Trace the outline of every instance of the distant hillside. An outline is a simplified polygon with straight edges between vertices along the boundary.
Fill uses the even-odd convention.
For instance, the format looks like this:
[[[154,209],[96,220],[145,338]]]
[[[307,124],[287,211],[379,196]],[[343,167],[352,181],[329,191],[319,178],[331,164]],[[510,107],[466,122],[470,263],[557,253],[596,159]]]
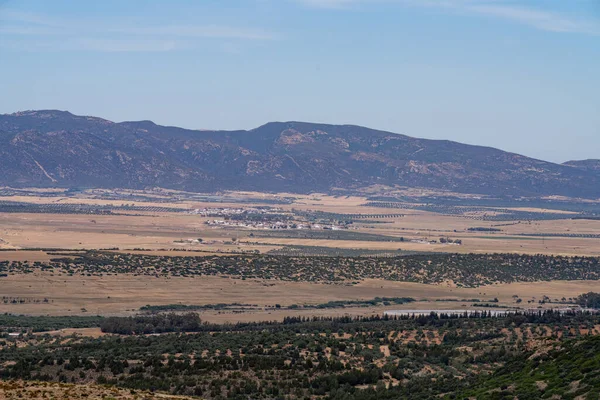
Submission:
[[[226,189],[305,192],[330,190],[334,188],[355,189],[374,184],[446,189],[459,192],[504,195],[558,195],[593,198],[600,198],[600,176],[590,171],[537,160],[491,148],[467,145],[448,141],[427,140],[350,125],[332,125],[298,122],[273,122],[249,131],[197,131],[157,125],[149,121],[114,123],[100,118],[76,116],[67,112],[51,111],[30,111],[0,116],[0,185],[18,186],[105,187],[143,188],[156,186],[194,191],[210,191]]]
[[[577,168],[581,170],[593,172],[600,173],[600,159],[590,159],[586,160],[569,161],[563,164],[564,165],[573,167]]]

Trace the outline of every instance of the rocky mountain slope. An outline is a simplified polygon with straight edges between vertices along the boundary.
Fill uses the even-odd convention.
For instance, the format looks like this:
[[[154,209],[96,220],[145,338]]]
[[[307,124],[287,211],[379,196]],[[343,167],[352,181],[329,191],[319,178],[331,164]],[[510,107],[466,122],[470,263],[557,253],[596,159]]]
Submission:
[[[76,116],[64,111],[45,110],[23,112],[0,116],[0,185],[10,186],[111,187],[141,188],[153,186],[194,191],[210,191],[226,189],[306,192],[336,189],[355,189],[375,184],[444,189],[458,192],[503,195],[559,195],[594,198],[600,197],[600,176],[588,170],[541,161],[491,148],[467,145],[448,141],[427,140],[350,125],[331,125],[297,122],[273,122],[249,131],[198,131],[157,125],[149,121],[116,123],[95,117]]]
[[[586,160],[580,160],[570,161],[563,164],[564,165],[574,167],[586,171],[594,172],[600,175],[600,159],[590,159]]]

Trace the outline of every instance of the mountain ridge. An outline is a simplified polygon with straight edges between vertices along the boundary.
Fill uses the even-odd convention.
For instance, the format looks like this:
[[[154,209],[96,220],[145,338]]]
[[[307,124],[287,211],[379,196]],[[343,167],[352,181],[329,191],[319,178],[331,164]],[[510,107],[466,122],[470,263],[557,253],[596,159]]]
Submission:
[[[377,184],[392,186],[431,188],[466,193],[525,196],[562,195],[572,197],[600,198],[600,175],[587,169],[543,161],[485,146],[469,145],[447,140],[420,139],[405,135],[354,125],[336,125],[296,121],[270,122],[250,130],[193,130],[170,126],[160,126],[149,120],[117,122],[91,116],[77,116],[67,111],[47,110],[31,110],[0,115],[0,166],[5,173],[0,178],[0,186],[118,187],[131,188],[161,187],[194,191],[238,190],[285,191],[301,192],[329,191],[335,188],[356,190]]]
[[[562,165],[570,166],[582,170],[593,172],[600,174],[600,159],[586,159],[584,160],[573,160],[563,163]]]

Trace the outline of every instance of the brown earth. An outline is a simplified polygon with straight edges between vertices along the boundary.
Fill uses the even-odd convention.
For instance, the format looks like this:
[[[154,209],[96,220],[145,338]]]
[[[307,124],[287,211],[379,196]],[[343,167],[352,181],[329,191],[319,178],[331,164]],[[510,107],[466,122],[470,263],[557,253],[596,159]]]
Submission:
[[[64,400],[80,399],[97,400],[104,400],[108,399],[121,400],[157,400],[161,399],[182,400],[189,399],[188,397],[176,396],[139,391],[123,389],[98,385],[78,385],[46,382],[0,381],[0,400],[43,400],[47,399]]]
[[[268,309],[241,313],[208,311],[203,313],[205,319],[213,321],[274,320],[289,315],[338,315],[346,313],[366,315],[397,309],[459,309],[472,306],[473,302],[448,301],[444,302],[435,300],[452,299],[456,300],[477,298],[483,300],[499,299],[499,305],[516,306],[514,295],[519,296],[523,301],[519,306],[525,308],[538,306],[538,301],[545,295],[553,299],[570,298],[585,292],[598,290],[598,281],[564,281],[502,284],[473,288],[456,288],[449,285],[432,285],[374,280],[366,280],[356,285],[322,284],[301,282],[282,282],[262,280],[241,280],[211,276],[186,278],[179,277],[161,278],[125,274],[117,276],[90,277],[44,274],[11,275],[2,279],[2,295],[33,300],[49,299],[47,303],[28,301],[22,304],[0,304],[0,312],[40,315],[123,315],[135,313],[144,305],[159,305],[174,304],[201,305],[223,303],[237,303],[254,305]],[[385,307],[332,309],[274,310],[276,303],[282,306],[326,303],[335,300],[368,300],[377,297],[411,297],[421,301]]]

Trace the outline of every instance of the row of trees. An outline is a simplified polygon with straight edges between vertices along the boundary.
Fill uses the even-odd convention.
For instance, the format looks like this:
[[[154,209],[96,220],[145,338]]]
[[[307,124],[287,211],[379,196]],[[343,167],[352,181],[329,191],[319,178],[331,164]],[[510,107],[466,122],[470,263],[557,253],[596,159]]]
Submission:
[[[145,334],[175,332],[195,332],[200,331],[202,325],[200,317],[197,313],[189,313],[183,314],[169,313],[167,314],[161,314],[146,316],[122,317],[110,317],[102,320],[100,327],[103,332],[129,335],[134,334]]]
[[[587,308],[600,309],[600,293],[593,292],[589,292],[578,296],[577,301],[580,306],[583,307]]]

